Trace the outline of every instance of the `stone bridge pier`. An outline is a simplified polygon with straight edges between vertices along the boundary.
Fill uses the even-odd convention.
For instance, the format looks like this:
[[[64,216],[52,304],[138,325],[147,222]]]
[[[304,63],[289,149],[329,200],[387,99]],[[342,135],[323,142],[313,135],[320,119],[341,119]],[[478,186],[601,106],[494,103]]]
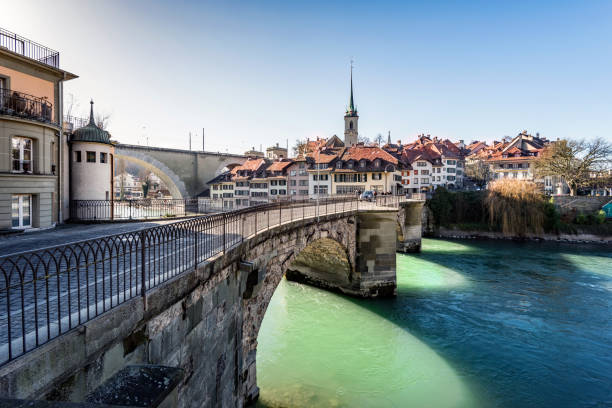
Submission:
[[[402,230],[404,243],[413,249],[421,246],[415,235],[408,235],[416,218],[410,211],[420,212],[422,204],[404,206],[404,215],[398,217],[397,209],[385,208],[331,214],[288,222],[246,238],[242,243],[149,291],[118,306],[79,327],[0,367],[0,395],[7,398],[48,399],[62,401],[83,401],[104,382],[126,367],[145,364],[179,368],[182,376],[174,391],[178,407],[242,407],[254,401],[259,395],[256,373],[257,336],[268,305],[276,288],[284,276],[354,296],[367,297],[388,297],[396,294],[396,273],[397,225],[400,217],[408,228]]]
[[[425,201],[407,201],[400,204],[399,210],[397,212],[397,252],[406,253],[413,253],[421,251],[422,228],[422,212]]]

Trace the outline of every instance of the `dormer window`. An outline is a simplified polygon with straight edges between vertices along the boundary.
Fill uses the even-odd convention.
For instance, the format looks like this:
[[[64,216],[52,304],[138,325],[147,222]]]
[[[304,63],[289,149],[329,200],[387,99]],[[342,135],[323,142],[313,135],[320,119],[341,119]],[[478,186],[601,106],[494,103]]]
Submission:
[[[349,169],[352,169],[353,168],[353,164],[350,160],[347,165]]]
[[[380,159],[376,159],[375,161],[375,165],[376,167],[380,167],[381,162]]]
[[[338,161],[336,165],[336,168],[341,169],[342,167],[342,162],[340,161]]]
[[[361,160],[360,163],[360,167],[365,168],[366,164],[366,161],[365,160]]]

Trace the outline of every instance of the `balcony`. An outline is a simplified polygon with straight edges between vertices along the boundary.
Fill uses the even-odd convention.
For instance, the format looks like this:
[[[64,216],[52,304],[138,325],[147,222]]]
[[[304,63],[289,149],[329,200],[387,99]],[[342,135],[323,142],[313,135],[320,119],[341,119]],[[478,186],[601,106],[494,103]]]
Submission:
[[[56,68],[59,68],[59,52],[51,49],[4,29],[0,28],[0,47],[8,49],[8,50],[49,66]]]
[[[0,88],[0,114],[4,115],[8,115],[50,124],[57,125],[53,120],[52,109],[53,105],[46,99],[8,89]]]

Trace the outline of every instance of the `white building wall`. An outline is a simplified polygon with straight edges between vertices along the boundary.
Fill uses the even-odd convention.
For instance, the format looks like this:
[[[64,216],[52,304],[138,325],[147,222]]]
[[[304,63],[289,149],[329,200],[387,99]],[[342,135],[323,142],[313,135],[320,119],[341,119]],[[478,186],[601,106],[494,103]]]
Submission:
[[[111,198],[111,187],[112,177],[111,156],[114,155],[114,147],[108,144],[87,142],[73,142],[71,149],[72,150],[70,159],[72,163],[71,176],[71,188],[72,194],[71,199],[76,200],[105,200]],[[95,162],[87,162],[87,152],[95,152]],[[106,153],[106,163],[100,163],[101,153]],[[76,151],[81,151],[81,162],[76,161]]]

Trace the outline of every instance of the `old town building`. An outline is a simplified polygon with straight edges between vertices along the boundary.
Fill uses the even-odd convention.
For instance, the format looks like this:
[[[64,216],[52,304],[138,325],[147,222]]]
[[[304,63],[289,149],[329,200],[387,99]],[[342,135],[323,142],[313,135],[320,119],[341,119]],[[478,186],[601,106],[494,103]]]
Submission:
[[[63,82],[77,77],[59,68],[59,53],[6,30],[0,29],[0,145],[0,229],[48,228],[68,218],[67,146],[62,130]]]

